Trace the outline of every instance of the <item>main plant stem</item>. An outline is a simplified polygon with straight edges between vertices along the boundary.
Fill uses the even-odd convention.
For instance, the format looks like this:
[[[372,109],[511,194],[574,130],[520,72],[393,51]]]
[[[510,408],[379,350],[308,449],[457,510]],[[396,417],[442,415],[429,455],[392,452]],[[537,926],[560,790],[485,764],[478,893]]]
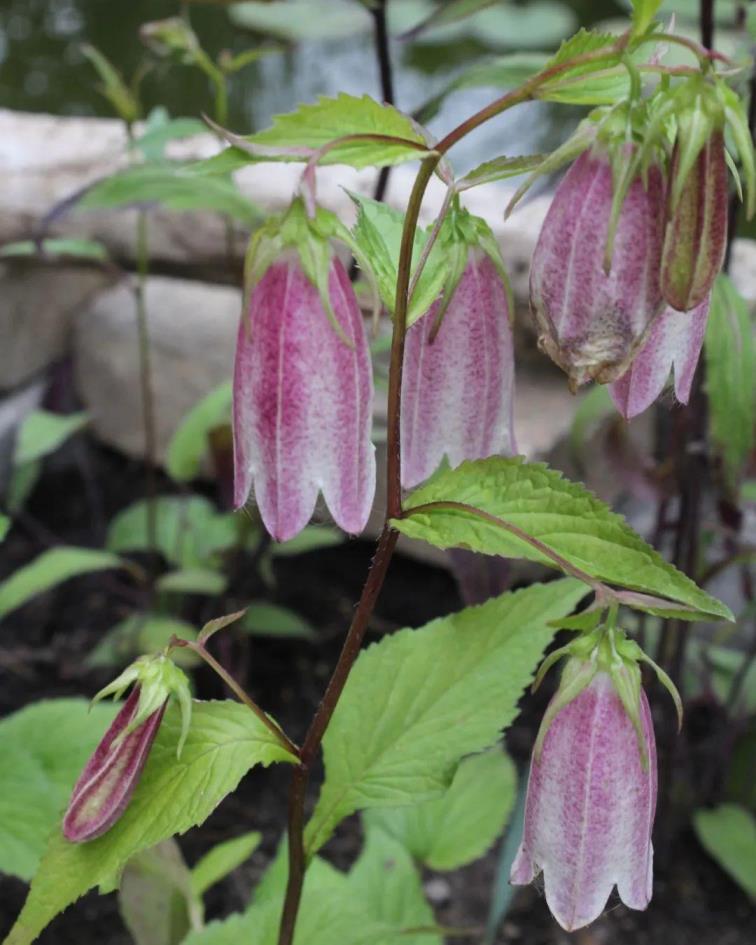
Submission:
[[[612,57],[616,52],[603,51],[586,54],[559,64],[533,77],[520,87],[499,98],[459,125],[435,146],[434,153],[422,162],[409,199],[404,221],[398,266],[388,387],[387,430],[387,501],[386,516],[376,552],[342,650],[326,691],[307,732],[300,753],[300,763],[294,770],[290,789],[288,812],[288,852],[289,872],[277,945],[292,945],[307,863],[304,841],[304,808],[309,774],[352,667],[358,656],[367,626],[383,584],[398,536],[390,521],[402,515],[401,488],[401,441],[400,436],[401,386],[414,238],[427,185],[446,152],[469,133],[492,118],[514,106],[535,97],[537,89],[562,73],[579,65]]]

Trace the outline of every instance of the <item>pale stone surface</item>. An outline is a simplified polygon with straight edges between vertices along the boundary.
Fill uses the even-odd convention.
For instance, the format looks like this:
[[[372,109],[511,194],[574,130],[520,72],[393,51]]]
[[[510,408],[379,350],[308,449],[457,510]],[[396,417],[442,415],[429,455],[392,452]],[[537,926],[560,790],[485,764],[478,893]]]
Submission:
[[[24,382],[56,360],[65,356],[69,352],[72,323],[77,313],[87,306],[90,299],[112,281],[113,274],[100,268],[42,264],[28,260],[14,260],[0,264],[0,390],[7,390]]]
[[[158,458],[162,462],[169,441],[182,418],[203,396],[231,375],[241,293],[232,288],[159,277],[148,279],[146,297],[151,352]],[[100,296],[76,321],[74,329],[75,382],[84,406],[92,414],[92,429],[103,441],[132,456],[143,456],[144,444],[135,299],[131,280],[126,280]]]

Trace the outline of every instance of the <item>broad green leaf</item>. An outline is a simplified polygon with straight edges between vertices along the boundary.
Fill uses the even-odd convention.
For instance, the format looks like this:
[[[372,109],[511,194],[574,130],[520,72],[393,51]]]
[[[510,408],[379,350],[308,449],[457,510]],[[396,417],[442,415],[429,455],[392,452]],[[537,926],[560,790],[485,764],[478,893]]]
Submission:
[[[508,458],[492,457],[440,471],[405,500],[406,517],[392,522],[400,532],[442,548],[464,547],[474,551],[535,561],[555,567],[553,559],[527,541],[484,517],[491,516],[522,531],[594,579],[678,602],[706,617],[733,620],[731,609],[704,591],[664,559],[627,525],[626,521],[578,483],[571,482],[542,463],[526,463],[522,457]],[[432,503],[460,503],[484,514],[457,508],[430,508],[412,513],[414,509]],[[693,620],[695,612],[680,610],[680,616]]]
[[[214,846],[202,857],[192,869],[191,874],[192,888],[197,896],[201,896],[211,887],[220,881],[247,860],[259,845],[263,837],[258,831],[251,831]]]
[[[184,171],[183,166],[176,164],[142,164],[121,171],[94,184],[85,194],[78,205],[85,209],[96,209],[150,204],[155,203],[176,211],[199,210],[216,211],[234,219],[247,226],[254,226],[261,219],[261,214],[239,190],[231,180],[212,176],[206,178],[201,186],[197,186],[196,177]]]
[[[350,194],[358,208],[357,222],[352,232],[356,241],[368,260],[376,279],[381,298],[389,312],[393,313],[395,307],[397,271],[404,219],[403,214],[373,199],[355,194]],[[448,274],[448,260],[437,241],[431,252],[412,297],[407,315],[408,326],[425,314],[440,294]],[[413,262],[417,262],[428,235],[426,231],[418,227],[415,233],[413,251]]]
[[[276,557],[286,557],[337,546],[344,543],[345,535],[341,532],[327,526],[311,525],[305,527],[297,536],[285,542],[279,543],[272,543],[270,547],[272,554]]]
[[[178,945],[193,927],[201,927],[203,909],[201,901],[192,890],[191,875],[176,841],[170,838],[130,858],[123,871],[118,892],[119,911],[136,945]]]
[[[56,258],[56,257],[85,259],[97,261],[107,261],[108,253],[106,247],[96,241],[73,238],[66,238],[54,239],[50,238],[37,242],[29,240],[8,243],[0,248],[0,258],[27,257]]]
[[[358,168],[375,165],[391,165],[410,160],[418,160],[429,153],[428,143],[411,119],[390,105],[380,103],[368,96],[356,97],[341,92],[336,98],[321,97],[316,103],[301,105],[296,111],[275,117],[271,128],[241,139],[261,149],[258,160],[307,161],[310,155],[337,139],[354,135],[384,136],[403,140],[380,141],[367,139],[344,142],[326,153],[318,163],[325,164],[345,164]]]
[[[187,482],[193,479],[199,474],[202,460],[208,450],[208,433],[219,425],[229,423],[232,395],[232,383],[227,381],[217,387],[200,400],[185,416],[176,430],[168,446],[166,457],[166,467],[170,476],[177,482]]]
[[[68,801],[73,786],[87,760],[115,715],[114,706],[99,704],[92,706],[85,699],[54,699],[34,703],[0,720],[0,871],[29,881],[33,876],[51,833]]]
[[[312,626],[304,617],[289,609],[278,605],[267,603],[254,603],[249,605],[239,625],[242,630],[250,634],[263,636],[314,639],[316,635]]]
[[[515,767],[507,755],[497,748],[462,760],[451,784],[442,797],[409,806],[368,810],[363,816],[369,828],[379,828],[397,839],[419,861],[434,870],[451,870],[463,866],[484,854],[502,831],[514,804],[517,782]]]
[[[418,630],[404,629],[361,652],[323,741],[326,775],[319,800],[306,832],[308,852],[315,852],[328,838],[337,824],[355,810],[373,807],[395,807],[439,797],[448,788],[461,757],[490,747],[515,716],[518,699],[532,678],[536,664],[555,631],[548,623],[570,612],[586,590],[577,581],[566,579],[507,594],[435,621]]]
[[[21,424],[15,444],[13,462],[17,466],[39,459],[57,450],[65,440],[87,425],[89,418],[87,411],[65,415],[53,413],[40,408],[31,412]]]
[[[184,167],[185,176],[193,178],[218,175],[222,177],[226,177],[249,164],[251,159],[249,155],[240,148],[232,146],[208,158],[188,163]]]
[[[294,760],[267,729],[245,706],[230,701],[194,703],[191,726],[179,760],[175,756],[181,728],[178,707],[171,705],[165,715],[139,784],[126,811],[111,829],[101,837],[83,844],[69,844],[58,830],[52,836],[21,913],[5,941],[5,945],[29,945],[52,918],[96,884],[113,889],[124,865],[135,854],[203,822],[227,794],[234,790],[245,773],[253,766]]]
[[[747,306],[727,275],[720,275],[715,283],[705,337],[706,383],[712,437],[722,454],[726,476],[731,486],[736,487],[746,461],[753,446],[756,423],[756,355],[754,349],[754,332]]]
[[[104,551],[68,546],[60,546],[45,551],[30,563],[18,569],[0,584],[0,618],[38,595],[71,578],[95,571],[125,567],[126,563],[116,555]]]
[[[95,667],[123,667],[139,655],[153,653],[163,649],[174,635],[187,640],[196,640],[197,632],[192,625],[177,618],[155,614],[135,614],[119,622],[109,630],[105,634],[89,655],[86,661],[87,665]],[[187,648],[177,648],[172,655],[173,660],[179,665],[185,668],[190,668],[199,664],[201,660],[199,656]]]
[[[752,899],[756,899],[756,819],[752,813],[735,804],[724,804],[714,809],[700,809],[694,814],[693,823],[698,838],[706,850],[717,862],[741,887]]]
[[[532,170],[543,162],[545,156],[539,154],[525,156],[511,157],[501,156],[485,162],[469,172],[455,183],[456,191],[462,191],[473,187],[522,174]]]
[[[367,11],[358,4],[344,0],[291,0],[273,3],[260,0],[236,4],[228,11],[232,22],[241,27],[289,41],[345,39],[356,34],[369,32],[371,28],[371,19]]]
[[[442,945],[442,935],[420,931],[413,934],[411,930],[433,928],[435,921],[432,909],[425,898],[421,880],[408,851],[401,842],[380,828],[368,828],[363,849],[348,878],[348,892],[371,919],[388,927],[394,934],[380,939],[380,945],[394,945],[399,940],[405,945]]]
[[[205,568],[212,565],[218,553],[231,547],[236,543],[238,535],[237,522],[232,514],[218,513],[212,503],[203,497],[191,495],[186,497],[180,496],[163,496],[155,501],[157,547],[167,561],[183,569]],[[111,521],[105,546],[114,551],[145,551],[149,549],[148,530],[148,506],[146,501],[140,500],[123,510]]]
[[[159,591],[177,593],[188,593],[208,595],[218,595],[224,592],[227,585],[227,579],[224,574],[214,570],[197,568],[174,571],[163,575],[156,581],[156,587]]]
[[[642,35],[649,28],[661,5],[662,0],[632,0],[633,14],[632,18],[633,30],[634,36]]]

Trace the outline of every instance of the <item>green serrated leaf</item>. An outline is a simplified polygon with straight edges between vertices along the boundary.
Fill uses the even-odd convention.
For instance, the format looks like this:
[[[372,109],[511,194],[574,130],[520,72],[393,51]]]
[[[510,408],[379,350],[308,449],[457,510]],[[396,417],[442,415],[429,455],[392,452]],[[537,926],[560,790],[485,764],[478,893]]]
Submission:
[[[525,540],[484,518],[489,515],[518,528],[594,579],[685,604],[704,617],[733,620],[729,607],[696,586],[694,582],[665,560],[627,525],[626,521],[578,483],[571,482],[544,464],[524,462],[523,458],[492,457],[438,472],[433,478],[410,495],[405,502],[406,517],[392,522],[400,532],[442,548],[461,547],[488,554],[524,558],[555,567],[553,560]],[[460,508],[429,508],[413,513],[414,508],[444,501],[463,504],[483,513],[483,517]]]
[[[208,450],[208,433],[219,425],[229,423],[232,397],[232,383],[228,381],[218,386],[199,401],[184,417],[169,443],[166,455],[166,467],[170,476],[177,482],[188,482],[199,474],[202,460]]]
[[[8,243],[0,247],[0,258],[30,257],[87,259],[97,261],[106,261],[108,257],[108,250],[102,244],[92,240],[69,238],[45,239],[38,242],[27,240]]]
[[[236,518],[231,514],[218,513],[212,503],[203,497],[191,496],[163,496],[154,501],[157,548],[169,562],[185,570],[211,568],[218,553],[236,544],[238,531]],[[107,533],[106,546],[113,551],[145,551],[149,549],[147,501],[140,500],[120,512],[111,522]]]
[[[37,460],[54,452],[71,436],[86,426],[89,420],[89,413],[83,412],[64,415],[54,413],[41,409],[37,409],[28,414],[19,428],[14,450],[13,463],[17,466]]]
[[[68,546],[60,546],[45,551],[30,563],[16,570],[13,574],[0,584],[0,618],[38,595],[71,578],[95,571],[125,567],[125,562],[116,555],[104,551]]]
[[[712,438],[721,452],[726,477],[731,487],[736,487],[753,446],[756,421],[756,361],[752,324],[745,301],[726,275],[720,275],[715,282],[704,345],[706,364],[706,387],[709,400],[709,413]]]
[[[350,194],[358,208],[357,222],[352,232],[355,240],[371,266],[382,300],[389,312],[393,313],[395,307],[397,271],[404,219],[403,214],[378,201],[356,194]],[[408,327],[425,314],[439,295],[447,278],[448,260],[437,240],[426,263],[412,297],[407,315]],[[417,262],[428,235],[427,231],[418,227],[415,233],[413,248],[413,262]]]
[[[432,869],[441,871],[456,869],[482,856],[502,831],[514,804],[517,780],[514,764],[500,748],[464,759],[458,767],[451,785],[442,797],[411,806],[368,810],[363,816],[369,828],[377,827],[399,840],[415,859]]]
[[[244,632],[254,635],[291,638],[314,639],[316,635],[312,626],[304,617],[285,607],[269,603],[254,603],[249,605],[239,626]]]
[[[0,871],[29,882],[36,870],[51,831],[57,823],[78,775],[115,715],[114,706],[101,704],[91,707],[86,699],[52,699],[34,703],[0,721],[0,756],[3,760],[0,770]]]
[[[175,211],[202,210],[217,211],[250,227],[258,223],[263,215],[238,189],[232,180],[217,176],[206,176],[201,187],[197,185],[196,177],[178,164],[141,164],[121,171],[96,183],[85,194],[78,205],[86,209],[97,209],[149,204],[155,203]]]
[[[201,896],[211,887],[220,881],[248,859],[259,845],[263,836],[257,831],[252,831],[215,845],[196,863],[191,872],[192,880],[192,888],[197,896]]]
[[[357,661],[323,741],[326,777],[317,806],[305,833],[309,853],[317,851],[344,817],[356,810],[372,807],[394,807],[440,796],[450,784],[457,764],[463,756],[490,747],[516,714],[517,701],[532,677],[537,661],[555,632],[548,622],[570,612],[586,590],[577,581],[563,580],[507,594],[436,621],[419,630],[402,630],[363,651]]]
[[[58,830],[52,836],[21,913],[5,941],[5,945],[29,945],[53,917],[95,885],[111,885],[127,861],[137,853],[203,822],[226,795],[235,789],[244,774],[253,766],[295,761],[262,723],[245,706],[229,701],[217,702],[194,702],[191,725],[180,759],[176,760],[176,747],[181,731],[180,713],[177,706],[169,705],[138,786],[126,811],[108,832],[95,840],[82,844],[69,844]]]
[[[735,804],[724,804],[711,810],[701,809],[695,812],[693,820],[695,830],[699,840],[707,851],[752,899],[756,899],[756,819],[751,812]]]
[[[531,171],[543,162],[545,155],[538,154],[515,157],[501,156],[481,164],[455,183],[455,190],[462,191],[477,186],[495,181],[512,177]]]
[[[239,140],[261,148],[260,160],[305,161],[315,152],[337,139],[355,135],[379,136],[393,139],[383,141],[372,139],[345,141],[322,156],[320,164],[345,164],[356,168],[393,165],[410,160],[418,160],[430,153],[427,141],[410,118],[390,105],[380,103],[366,95],[359,97],[341,93],[335,98],[322,97],[315,103],[300,105],[296,111],[274,117],[272,127]]]

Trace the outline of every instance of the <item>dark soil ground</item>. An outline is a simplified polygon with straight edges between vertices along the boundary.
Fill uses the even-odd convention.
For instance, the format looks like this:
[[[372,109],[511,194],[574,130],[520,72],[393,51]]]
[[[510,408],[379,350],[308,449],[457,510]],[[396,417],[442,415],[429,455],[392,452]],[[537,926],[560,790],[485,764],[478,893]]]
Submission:
[[[300,738],[337,656],[342,634],[361,587],[373,549],[369,543],[354,541],[339,547],[276,562],[276,601],[303,613],[319,631],[317,643],[256,638],[232,641],[221,655],[231,670],[246,680],[247,687],[296,739]],[[40,698],[94,694],[113,674],[85,668],[84,658],[105,631],[140,603],[127,578],[103,574],[73,581],[10,615],[0,640],[0,717]],[[665,830],[673,821],[662,810],[656,830],[667,836],[656,873],[654,899],[646,913],[633,912],[612,900],[604,917],[572,938],[583,945],[755,945],[756,911],[741,891],[703,852],[688,829]],[[94,546],[102,541],[105,524],[114,513],[139,497],[144,483],[140,466],[80,438],[62,459],[51,462],[21,521],[16,523],[0,554],[0,578],[38,554],[51,541]],[[182,838],[181,847],[190,864],[212,845],[249,829],[261,829],[265,840],[249,862],[207,895],[208,918],[220,917],[244,907],[252,888],[272,856],[285,819],[288,773],[282,766],[248,774],[236,794],[225,801],[204,826]],[[462,605],[455,581],[448,572],[400,556],[394,561],[369,632],[383,634],[403,625],[419,625]],[[496,848],[480,861],[454,873],[428,877],[438,920],[447,927],[484,926],[498,859]],[[91,893],[52,924],[39,939],[42,945],[126,944],[130,941],[117,911],[116,897]],[[570,939],[550,918],[539,888],[518,890],[496,942],[549,945]],[[249,570],[242,565],[226,601],[190,603],[183,616],[197,623],[230,610],[261,592],[249,561]],[[508,734],[508,747],[518,762],[526,759],[547,693],[539,693],[539,700],[527,699],[524,713]],[[14,878],[0,876],[0,935],[6,932],[23,903],[27,886]],[[355,818],[345,824],[324,852],[338,865],[346,868],[359,850],[359,826]],[[195,676],[199,697],[223,696],[218,679],[202,668]],[[480,941],[475,933],[465,940]]]

